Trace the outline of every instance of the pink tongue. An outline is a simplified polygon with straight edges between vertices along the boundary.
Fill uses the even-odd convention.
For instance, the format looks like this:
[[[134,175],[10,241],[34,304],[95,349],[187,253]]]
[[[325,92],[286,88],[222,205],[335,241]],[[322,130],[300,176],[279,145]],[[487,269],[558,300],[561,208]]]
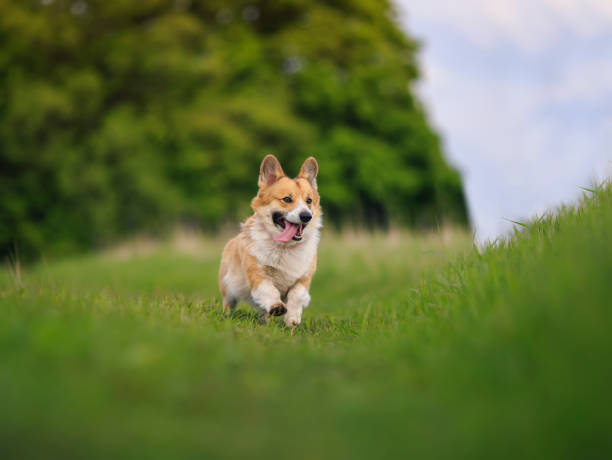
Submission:
[[[274,241],[281,242],[289,242],[295,235],[298,230],[298,225],[285,221],[285,227],[282,233],[274,237]]]

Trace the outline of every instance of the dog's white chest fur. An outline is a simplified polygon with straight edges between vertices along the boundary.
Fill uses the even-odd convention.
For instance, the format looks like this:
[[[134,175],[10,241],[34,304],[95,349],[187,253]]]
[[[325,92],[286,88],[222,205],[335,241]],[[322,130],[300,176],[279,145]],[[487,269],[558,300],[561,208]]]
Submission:
[[[312,232],[304,237],[304,241],[297,243],[280,243],[273,241],[264,226],[257,219],[248,229],[251,242],[247,248],[250,254],[255,257],[261,266],[270,275],[276,288],[283,294],[296,283],[296,281],[304,277],[310,269],[316,253],[320,236],[318,228],[311,228]]]

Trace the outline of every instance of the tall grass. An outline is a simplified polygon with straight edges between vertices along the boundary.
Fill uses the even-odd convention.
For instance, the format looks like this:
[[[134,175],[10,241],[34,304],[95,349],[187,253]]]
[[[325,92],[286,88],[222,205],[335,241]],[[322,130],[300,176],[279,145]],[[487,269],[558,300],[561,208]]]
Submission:
[[[223,318],[216,292],[216,272],[221,241],[194,239],[159,247],[131,248],[24,269],[19,286],[6,271],[0,279],[0,442],[10,457],[188,458],[217,457],[366,458],[603,458],[612,454],[610,426],[612,364],[610,281],[612,272],[612,189],[602,186],[581,203],[519,227],[511,238],[480,249],[471,246],[469,236],[461,233],[420,236],[399,232],[393,235],[324,234],[320,265],[313,285],[312,304],[293,338],[278,320],[263,327],[245,306],[230,318]]]

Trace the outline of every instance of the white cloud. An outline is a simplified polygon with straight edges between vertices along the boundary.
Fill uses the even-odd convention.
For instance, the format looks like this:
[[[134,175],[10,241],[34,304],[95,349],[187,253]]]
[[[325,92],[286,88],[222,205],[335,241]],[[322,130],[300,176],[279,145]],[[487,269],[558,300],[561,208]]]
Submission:
[[[588,103],[612,104],[612,48],[609,56],[599,56],[595,58],[587,59],[576,58],[563,69],[563,74],[555,81],[550,89],[550,96],[552,101],[563,103],[579,102]],[[609,99],[605,99],[607,95]]]
[[[511,225],[504,219],[522,219],[578,197],[581,186],[589,185],[591,180],[603,178],[612,168],[612,1],[607,0],[465,0],[461,2],[404,0],[399,2],[408,14],[407,19],[410,30],[425,41],[425,48],[421,56],[425,78],[420,90],[434,121],[443,135],[450,158],[465,174],[466,190],[474,223],[481,239],[494,238]]]
[[[612,21],[612,2],[605,0],[466,0],[460,2],[453,0],[432,0],[425,2],[421,0],[401,0],[397,2],[404,12],[418,20],[448,26],[472,41],[474,45],[484,48],[491,48],[507,43],[513,44],[523,51],[536,53],[545,51],[561,37],[570,31],[579,38],[594,38],[608,35]]]

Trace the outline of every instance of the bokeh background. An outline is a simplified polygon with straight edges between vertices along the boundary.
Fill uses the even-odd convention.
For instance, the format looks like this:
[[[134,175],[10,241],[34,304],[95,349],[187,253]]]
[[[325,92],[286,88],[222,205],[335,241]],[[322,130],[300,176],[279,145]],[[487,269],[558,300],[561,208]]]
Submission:
[[[466,223],[467,215],[461,177],[444,159],[439,139],[413,89],[419,75],[416,59],[418,44],[401,30],[396,10],[388,1],[276,1],[96,0],[29,0],[0,3],[0,89],[0,140],[1,160],[0,247],[3,252],[18,250],[23,257],[72,252],[103,246],[136,233],[158,233],[180,224],[210,230],[248,216],[250,199],[255,193],[259,162],[267,152],[276,154],[291,175],[308,155],[316,155],[320,164],[320,185],[329,224],[388,228],[391,223],[435,227],[448,221]]]
[[[564,203],[575,202],[585,187],[609,177],[612,169],[612,3],[608,0],[469,0],[458,2],[447,0],[398,0],[403,26],[424,43],[420,56],[420,67],[424,76],[419,92],[437,129],[444,139],[444,150],[450,160],[462,173],[472,221],[480,241],[494,239],[506,233],[512,224],[509,220],[525,220]]]
[[[612,166],[612,6],[607,0],[515,0],[450,2],[445,0],[381,2],[370,0],[305,1],[79,0],[28,0],[0,2],[0,253],[19,253],[23,260],[106,247],[136,234],[161,235],[178,226],[211,232],[247,217],[259,161],[267,152],[277,155],[291,175],[307,155],[315,155],[321,164],[320,183],[327,223],[333,227],[388,228],[393,225],[426,228],[470,223],[479,241],[492,240],[507,232],[513,221],[530,218],[578,197],[583,187],[607,177]]]

